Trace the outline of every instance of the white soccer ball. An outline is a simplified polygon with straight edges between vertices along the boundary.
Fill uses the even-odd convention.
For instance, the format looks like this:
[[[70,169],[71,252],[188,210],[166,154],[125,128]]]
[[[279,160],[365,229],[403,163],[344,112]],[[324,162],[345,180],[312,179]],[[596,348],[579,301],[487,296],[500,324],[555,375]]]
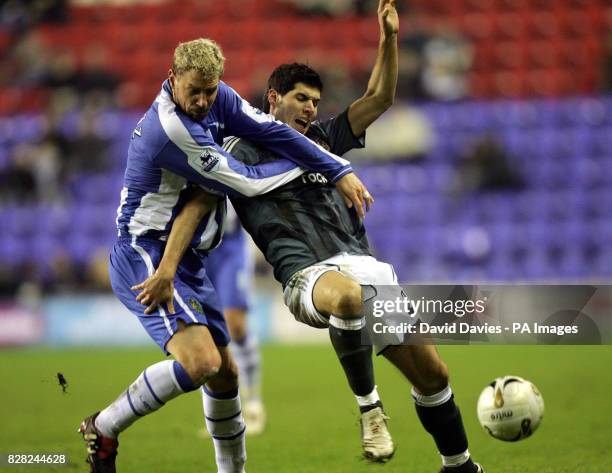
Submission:
[[[505,441],[517,441],[529,437],[539,426],[544,413],[544,402],[541,394],[533,383],[517,376],[505,376],[496,379],[485,388],[480,395],[477,406],[478,419],[483,428],[493,437]]]

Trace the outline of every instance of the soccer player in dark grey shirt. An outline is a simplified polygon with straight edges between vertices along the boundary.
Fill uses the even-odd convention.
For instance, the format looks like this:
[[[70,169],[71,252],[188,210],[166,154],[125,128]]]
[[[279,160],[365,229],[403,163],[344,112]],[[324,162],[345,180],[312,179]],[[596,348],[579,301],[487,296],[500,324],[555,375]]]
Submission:
[[[392,266],[376,260],[371,254],[364,227],[355,210],[347,208],[344,201],[321,174],[307,172],[277,190],[253,199],[231,198],[243,225],[274,268],[275,277],[283,284],[286,303],[297,320],[312,326],[329,329],[330,338],[360,407],[364,455],[373,460],[386,461],[393,455],[394,446],[386,426],[386,419],[374,380],[371,345],[362,345],[365,335],[365,308],[373,285],[393,285],[399,288]],[[394,94],[397,74],[397,48],[390,47],[386,54],[378,55],[382,62],[375,67],[366,93],[339,116],[322,123],[314,122],[323,86],[317,74],[307,66],[296,64],[279,66],[271,76],[265,100],[271,114],[335,153],[342,154],[352,148],[364,146],[364,130],[389,106]],[[414,386],[412,392],[420,420],[435,441],[442,458],[444,473],[474,473],[483,471],[470,457],[461,417],[448,384],[448,369],[432,345],[398,345],[386,347],[381,353],[394,364]],[[239,138],[228,138],[223,147],[239,160],[249,164],[263,163],[277,159],[274,155]],[[391,1],[380,0],[379,15],[385,35],[397,35],[397,17]],[[196,227],[185,215],[178,215],[172,231],[189,235]],[[149,301],[164,303],[172,297],[169,290],[164,297],[151,286]],[[381,90],[392,93],[389,98]],[[190,212],[189,203],[183,212]],[[174,247],[172,254],[181,253]]]
[[[363,222],[354,210],[347,208],[343,200],[323,175],[316,173],[306,173],[272,192],[252,199],[237,197],[231,199],[242,224],[273,268],[276,279],[283,285],[285,302],[297,320],[317,328],[328,328],[332,342],[360,406],[364,454],[372,460],[386,461],[393,452],[393,444],[386,428],[386,418],[376,389],[371,361],[372,348],[363,344],[365,299],[369,297],[365,288],[375,285],[398,285],[392,265],[376,260],[372,255]],[[434,438],[443,460],[442,472],[482,472],[482,468],[471,460],[461,417],[448,384],[448,371],[433,345],[398,345],[381,348],[382,354],[398,368],[414,386],[412,391],[418,415],[423,425]],[[363,130],[353,125],[349,109],[329,121],[310,123],[306,130],[306,136],[340,156],[351,149],[364,147],[365,137]],[[317,85],[317,78],[306,65],[282,65],[271,76],[268,98],[278,88],[292,87],[283,95],[294,94],[299,103],[299,97],[311,94],[318,97],[322,85]],[[229,138],[224,144],[225,149],[245,164],[262,164],[278,158],[266,150],[240,138]],[[271,99],[271,114],[279,118],[287,104],[276,105]],[[297,118],[296,129],[300,130],[301,119]],[[290,118],[287,123],[294,126]]]

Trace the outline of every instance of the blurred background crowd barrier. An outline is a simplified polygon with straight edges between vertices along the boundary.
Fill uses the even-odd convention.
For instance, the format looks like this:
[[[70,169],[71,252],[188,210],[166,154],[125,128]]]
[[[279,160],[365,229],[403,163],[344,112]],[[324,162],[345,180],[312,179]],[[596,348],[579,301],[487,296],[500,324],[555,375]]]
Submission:
[[[367,148],[351,155],[360,175],[376,197],[375,206],[365,223],[378,257],[393,263],[402,283],[471,282],[609,282],[612,278],[612,73],[612,3],[608,0],[400,0],[400,74],[396,104],[368,131]],[[198,1],[4,1],[0,2],[0,323],[5,327],[0,344],[77,339],[88,329],[94,334],[125,311],[111,296],[105,264],[116,233],[114,225],[128,143],[135,123],[154,98],[166,76],[176,43],[196,37],[211,37],[221,44],[227,57],[225,81],[259,107],[268,73],[281,62],[303,61],[321,71],[325,84],[320,117],[336,114],[364,92],[379,42],[375,1],[206,0]],[[255,310],[263,337],[280,332],[267,321],[278,308],[263,289]],[[72,335],[54,331],[74,319]],[[141,336],[135,320],[133,340]],[[259,273],[266,274],[265,263],[258,264]]]

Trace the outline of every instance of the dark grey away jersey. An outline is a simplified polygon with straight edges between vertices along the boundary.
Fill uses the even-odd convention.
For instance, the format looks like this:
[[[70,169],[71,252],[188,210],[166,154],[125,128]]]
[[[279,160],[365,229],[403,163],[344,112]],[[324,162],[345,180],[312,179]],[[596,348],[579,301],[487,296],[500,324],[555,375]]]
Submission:
[[[343,252],[362,255],[371,255],[370,249],[363,224],[359,219],[355,210],[347,208],[342,197],[323,174],[306,173],[272,192],[253,198],[232,197],[231,201],[245,230],[249,233],[269,263],[273,266],[275,278],[284,285],[295,272]],[[306,133],[309,138],[337,155],[341,155],[354,148],[363,148],[364,137],[358,138],[354,136],[349,124],[347,110],[336,117],[322,123],[314,122]],[[278,159],[274,154],[243,139],[231,138],[224,143],[224,148],[240,161],[252,165]]]

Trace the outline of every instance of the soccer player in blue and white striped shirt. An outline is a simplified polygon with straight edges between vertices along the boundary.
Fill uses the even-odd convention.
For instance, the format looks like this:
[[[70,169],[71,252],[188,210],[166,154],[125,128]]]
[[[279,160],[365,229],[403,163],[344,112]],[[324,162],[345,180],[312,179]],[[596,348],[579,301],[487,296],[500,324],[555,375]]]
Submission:
[[[334,182],[347,203],[363,214],[363,203],[369,206],[371,199],[364,186],[353,173],[348,162],[326,151],[293,129],[252,107],[222,81],[224,58],[220,49],[212,40],[199,39],[179,44],[175,51],[172,67],[159,95],[133,131],[117,219],[118,237],[110,255],[110,277],[114,292],[129,310],[136,315],[149,334],[165,353],[175,357],[150,366],[108,407],[84,420],[79,429],[88,445],[88,459],[91,473],[114,473],[119,434],[139,418],[155,411],[180,394],[202,387],[207,424],[215,445],[218,473],[242,473],[246,457],[244,437],[245,428],[238,395],[237,370],[227,348],[230,339],[219,303],[203,266],[203,256],[220,242],[225,211],[225,200],[207,196],[200,224],[186,254],[176,262],[176,276],[172,290],[175,302],[154,310],[146,310],[147,297],[138,297],[139,283],[152,275],[159,263],[174,220],[191,197],[194,183],[221,197],[227,192],[247,196],[257,195],[275,189],[303,173],[303,169],[325,173]],[[260,166],[248,166],[235,160],[219,146],[229,134],[247,138],[286,158]]]

